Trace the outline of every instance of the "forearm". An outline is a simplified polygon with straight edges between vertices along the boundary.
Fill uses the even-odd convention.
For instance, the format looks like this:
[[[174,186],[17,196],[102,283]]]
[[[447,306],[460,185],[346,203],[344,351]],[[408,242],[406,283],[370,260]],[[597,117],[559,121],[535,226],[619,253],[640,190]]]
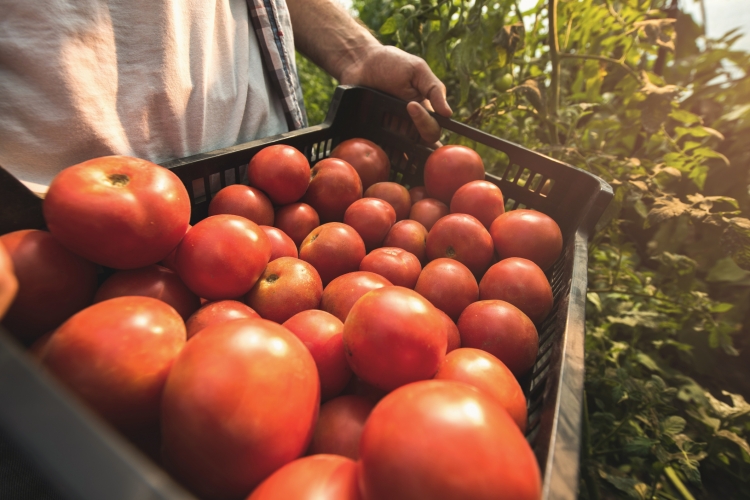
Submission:
[[[382,46],[366,28],[357,23],[346,11],[332,0],[286,0],[294,31],[295,45],[298,50],[340,82],[343,71],[354,63],[370,50]]]

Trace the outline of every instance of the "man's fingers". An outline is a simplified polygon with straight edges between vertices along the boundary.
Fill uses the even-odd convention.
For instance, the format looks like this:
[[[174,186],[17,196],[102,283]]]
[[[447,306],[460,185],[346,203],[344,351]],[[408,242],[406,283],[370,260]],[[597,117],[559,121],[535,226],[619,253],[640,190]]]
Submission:
[[[0,242],[0,320],[2,318],[14,299],[18,288],[18,283],[14,273],[13,264],[4,246]]]
[[[407,105],[407,110],[421,136],[426,143],[431,144],[436,142],[440,139],[441,127],[437,122],[427,111],[422,105],[416,102],[409,102]]]
[[[446,87],[435,75],[424,60],[419,60],[422,61],[415,66],[416,77],[413,81],[417,89],[426,99],[430,101],[436,112],[441,115],[448,117],[452,115],[452,111],[446,100]]]

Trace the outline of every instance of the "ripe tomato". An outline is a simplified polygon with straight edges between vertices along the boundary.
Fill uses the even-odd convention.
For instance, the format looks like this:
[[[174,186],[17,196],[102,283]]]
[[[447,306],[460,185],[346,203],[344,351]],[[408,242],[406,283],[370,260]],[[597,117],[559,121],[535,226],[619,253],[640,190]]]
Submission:
[[[95,304],[115,297],[130,296],[143,296],[155,298],[172,306],[185,321],[200,307],[200,299],[182,282],[177,274],[171,270],[156,264],[139,269],[116,272],[101,284],[94,297]]]
[[[259,278],[268,263],[271,253],[271,245],[269,239],[258,225],[247,219],[233,215],[219,215],[209,217],[197,223],[183,238],[178,249],[176,263],[179,276],[192,291],[201,297],[211,300],[233,299],[242,296],[250,290]]]
[[[476,180],[468,183],[460,187],[453,196],[450,203],[450,213],[462,213],[474,216],[489,230],[490,226],[497,217],[504,213],[504,199],[501,190],[494,184],[488,181],[480,180]]]
[[[520,385],[513,374],[504,363],[494,356],[482,350],[471,348],[460,348],[449,353],[435,376],[436,380],[451,380],[468,383],[494,398],[505,408],[516,423],[521,431],[525,432],[527,421],[527,413],[526,400]]]
[[[248,178],[251,185],[265,192],[275,204],[280,205],[296,202],[304,195],[310,182],[310,166],[306,157],[295,148],[287,145],[272,145],[261,150],[252,158],[248,166]]]
[[[428,158],[424,167],[424,185],[430,197],[435,198],[449,205],[454,194],[461,186],[475,180],[484,180],[485,176],[483,161],[477,153],[468,147],[457,145],[446,145],[435,150]]]
[[[303,201],[313,207],[319,216],[322,222],[341,222],[347,208],[355,201],[363,197],[362,183],[355,169],[345,161],[335,158],[327,158],[318,162],[312,170],[310,184]]]
[[[354,228],[362,238],[368,252],[380,246],[393,225],[396,221],[396,214],[393,208],[386,201],[375,198],[362,198],[351,204],[346,210],[343,221],[346,224]]]
[[[426,237],[426,253],[429,260],[446,257],[457,260],[463,264],[477,277],[481,277],[489,266],[493,258],[494,250],[492,239],[489,233],[477,219],[467,214],[450,214],[437,221]]]
[[[283,325],[298,337],[308,349],[313,357],[317,368],[320,381],[321,393],[321,400],[325,401],[338,395],[348,383],[352,375],[344,354],[343,337],[343,323],[336,317],[324,311],[316,310],[308,310],[299,313],[288,319]]]
[[[348,362],[355,374],[365,381],[382,389],[389,390],[414,381],[429,379],[435,374],[445,355],[447,346],[447,338],[443,321],[431,304],[415,291],[401,287],[387,286],[372,291],[362,296],[353,306],[344,324],[344,344]]]
[[[560,228],[552,218],[538,211],[522,209],[518,209],[497,217],[490,226],[490,230],[496,250],[500,259],[512,257],[518,257],[530,260],[540,267],[544,271],[548,270],[559,256],[562,250],[563,239]]]
[[[318,272],[325,287],[329,284],[333,279],[349,272],[357,271],[361,262],[365,255],[365,246],[361,237],[352,227],[342,223],[328,223],[315,228],[304,240],[300,246],[300,259],[312,264]]]
[[[448,206],[440,201],[432,198],[426,198],[413,204],[409,214],[409,219],[414,220],[420,223],[429,231],[438,220],[450,213]]]
[[[503,260],[491,266],[482,278],[479,285],[480,300],[489,300],[493,299],[507,301],[522,311],[536,324],[541,323],[549,314],[553,306],[553,295],[551,287],[544,273],[536,264],[529,260],[521,258],[512,257]]]
[[[281,257],[289,257],[298,258],[298,252],[297,247],[293,240],[281,230],[277,228],[268,226],[260,226],[263,230],[270,241],[272,250],[269,262],[271,262]]]
[[[417,257],[411,253],[400,248],[392,247],[383,247],[374,250],[367,255],[365,257],[360,264],[360,271],[366,271],[381,275],[394,285],[413,289],[416,284],[422,269],[421,265]]]
[[[419,201],[428,197],[426,190],[423,186],[416,186],[409,189],[409,192],[412,205]]]
[[[312,455],[321,453],[338,455],[357,460],[359,456],[359,443],[364,424],[375,403],[366,397],[353,395],[345,395],[333,399],[325,403],[321,407],[317,425],[307,455]]]
[[[0,236],[0,245],[3,245],[9,254],[18,284],[18,292],[3,321],[3,325],[20,340],[27,342],[55,328],[75,313],[91,304],[97,285],[96,268],[94,264],[72,253],[64,247],[48,232],[36,230],[20,230]]]
[[[418,222],[410,220],[404,220],[396,223],[389,232],[383,242],[383,247],[394,247],[403,249],[417,257],[421,264],[426,263],[426,240],[429,233],[424,226]]]
[[[304,203],[295,203],[278,208],[276,213],[275,222],[275,226],[289,236],[294,241],[295,245],[299,246],[307,235],[315,228],[320,225],[320,220],[318,214],[311,206]]]
[[[358,173],[361,179],[364,191],[373,184],[387,181],[390,173],[391,166],[390,161],[386,153],[376,144],[368,140],[359,138],[345,140],[333,149],[329,156],[341,159],[352,165]]]
[[[334,455],[314,455],[296,460],[282,467],[267,479],[246,499],[248,500],[360,500],[356,470],[356,463],[350,459]]]
[[[219,191],[209,203],[208,212],[209,216],[224,214],[230,214],[244,217],[260,225],[272,226],[274,222],[274,210],[271,201],[263,192],[256,188],[239,184],[233,184],[225,187]]]
[[[352,307],[360,297],[369,292],[376,289],[393,285],[390,281],[381,275],[365,271],[355,271],[340,276],[331,281],[324,289],[320,305],[320,309],[329,312],[343,322],[345,321]]]
[[[159,300],[148,297],[118,297],[91,306],[74,315],[56,330],[42,351],[42,363],[65,384],[112,424],[125,431],[139,430],[157,423],[163,388],[173,362],[185,344],[186,336],[183,320],[172,307]]]
[[[364,197],[382,199],[390,204],[396,212],[396,221],[400,221],[408,218],[411,205],[411,198],[407,189],[403,186],[394,182],[380,182],[370,186],[364,193]]]
[[[541,496],[540,474],[536,459],[527,441],[505,409],[492,398],[472,386],[459,382],[440,380],[428,380],[403,386],[385,397],[373,410],[365,425],[360,443],[359,479],[363,497],[367,500],[538,500]]]
[[[453,321],[457,321],[463,310],[471,303],[477,301],[479,297],[479,289],[476,280],[469,269],[461,263],[455,260],[446,258],[439,258],[427,264],[422,271],[418,279],[414,290],[427,299],[437,308],[446,313]]]
[[[69,250],[93,262],[118,269],[134,269],[157,263],[166,257],[177,245],[185,234],[190,218],[190,202],[187,191],[178,177],[169,170],[145,160],[121,156],[109,156],[94,159],[66,168],[53,179],[43,204],[45,220],[52,235]]]
[[[224,301],[211,302],[204,304],[201,308],[188,318],[186,324],[187,338],[189,339],[205,328],[212,325],[224,323],[235,319],[252,318],[260,318],[259,314],[244,303],[234,300],[222,300]]]
[[[246,495],[257,485],[277,469],[300,456],[309,444],[318,414],[320,389],[314,360],[301,341],[281,325],[262,319],[240,319],[206,328],[188,342],[172,366],[162,397],[161,426],[165,461],[178,478],[201,498],[238,498]]]

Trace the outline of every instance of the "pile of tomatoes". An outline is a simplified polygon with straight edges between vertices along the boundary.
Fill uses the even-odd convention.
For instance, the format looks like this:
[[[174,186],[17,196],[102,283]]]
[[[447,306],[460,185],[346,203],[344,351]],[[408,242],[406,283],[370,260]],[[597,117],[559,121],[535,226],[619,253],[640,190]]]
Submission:
[[[389,181],[390,163],[382,149],[364,138],[345,141],[312,168],[299,150],[280,144],[260,150],[248,164],[248,183],[224,187],[211,200],[208,217],[190,227],[190,200],[183,184],[172,172],[140,159],[121,157],[97,158],[65,169],[53,180],[43,206],[48,231],[24,230],[0,236],[11,256],[19,282],[19,293],[3,323],[45,366],[87,404],[202,499],[537,499],[541,496],[540,469],[524,435],[527,418],[526,401],[516,378],[530,371],[539,350],[536,326],[552,311],[553,294],[545,273],[562,252],[562,234],[552,218],[532,210],[505,211],[501,189],[486,180],[481,156],[464,146],[441,146],[426,160],[423,186],[409,189]],[[102,267],[116,270],[99,284]]]

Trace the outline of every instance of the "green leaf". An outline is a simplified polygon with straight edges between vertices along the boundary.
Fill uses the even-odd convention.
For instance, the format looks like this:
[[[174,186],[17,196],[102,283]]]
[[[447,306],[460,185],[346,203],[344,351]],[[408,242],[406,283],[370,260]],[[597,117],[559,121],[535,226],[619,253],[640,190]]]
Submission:
[[[681,433],[684,429],[686,425],[685,419],[681,417],[673,415],[667,418],[661,422],[661,426],[662,432],[669,435],[673,435]]]
[[[379,33],[382,35],[390,35],[394,33],[404,24],[405,20],[404,15],[398,13],[388,18],[385,22],[380,28]]]
[[[682,123],[689,125],[696,123],[700,123],[702,120],[699,116],[682,109],[674,109],[669,116],[673,119]]]
[[[658,198],[654,203],[650,211],[644,224],[644,227],[647,228],[661,223],[672,218],[682,216],[690,207],[689,205],[670,195],[665,195],[665,196]]]
[[[710,308],[711,312],[716,313],[722,313],[726,312],[730,310],[734,307],[734,305],[729,303],[720,303],[715,305]]]
[[[725,282],[739,285],[750,286],[750,271],[746,271],[739,267],[731,257],[726,257],[717,261],[709,271],[706,277],[706,281],[720,283]]]
[[[602,307],[600,298],[598,294],[594,292],[590,292],[588,293],[587,294],[587,298],[596,308],[600,313],[602,311]]]
[[[661,368],[657,364],[651,357],[644,353],[640,352],[636,355],[637,361],[644,366],[649,369],[653,371],[662,372]]]

